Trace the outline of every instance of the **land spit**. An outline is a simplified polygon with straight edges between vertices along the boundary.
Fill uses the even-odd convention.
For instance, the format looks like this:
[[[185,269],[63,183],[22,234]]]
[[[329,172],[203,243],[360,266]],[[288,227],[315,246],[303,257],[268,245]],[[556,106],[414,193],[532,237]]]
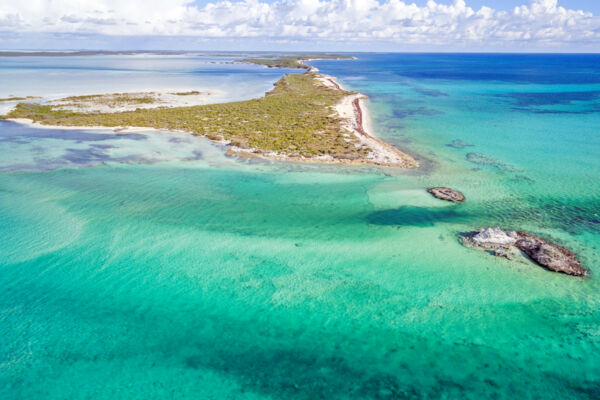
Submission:
[[[56,104],[20,103],[3,118],[19,121],[28,120],[46,126],[74,127],[88,129],[92,127],[103,128],[110,127],[121,132],[133,128],[150,128],[185,132],[205,137],[228,146],[228,154],[249,157],[260,157],[291,161],[330,163],[372,164],[406,168],[417,167],[417,162],[409,155],[375,137],[370,126],[370,122],[364,102],[366,95],[345,90],[330,76],[308,71],[302,74],[288,74],[275,83],[275,88],[261,98],[239,102],[181,107],[174,107],[169,104],[160,107],[123,110],[122,100],[151,102],[139,93],[132,97],[123,92],[103,102],[101,110],[85,107],[67,108],[64,102]],[[81,100],[97,102],[105,98],[91,95],[82,98],[72,98],[71,102]],[[188,99],[206,94],[197,92],[187,96],[173,93],[171,97]],[[109,112],[104,108],[113,106]]]

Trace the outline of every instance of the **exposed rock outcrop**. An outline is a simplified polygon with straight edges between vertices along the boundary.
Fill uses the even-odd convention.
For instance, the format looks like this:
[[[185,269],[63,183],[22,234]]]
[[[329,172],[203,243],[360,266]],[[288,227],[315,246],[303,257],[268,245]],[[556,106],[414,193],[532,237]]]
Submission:
[[[516,232],[505,232],[497,227],[495,228],[486,228],[472,233],[472,235],[466,235],[474,246],[492,250],[495,250],[500,247],[508,247],[514,245],[517,240],[517,236]]]
[[[569,250],[536,236],[522,232],[505,232],[499,228],[487,228],[468,233],[462,236],[463,244],[491,251],[494,255],[505,257],[511,259],[516,252],[521,251],[538,264],[551,271],[563,273],[575,276],[587,276],[588,272],[581,264],[575,255]]]
[[[581,264],[575,255],[567,249],[549,242],[539,237],[522,232],[517,233],[519,238],[515,244],[515,246],[528,255],[532,259],[549,270],[576,276],[587,276],[587,270]]]
[[[435,197],[442,200],[453,202],[461,202],[465,201],[465,197],[462,193],[447,187],[433,187],[426,190]]]

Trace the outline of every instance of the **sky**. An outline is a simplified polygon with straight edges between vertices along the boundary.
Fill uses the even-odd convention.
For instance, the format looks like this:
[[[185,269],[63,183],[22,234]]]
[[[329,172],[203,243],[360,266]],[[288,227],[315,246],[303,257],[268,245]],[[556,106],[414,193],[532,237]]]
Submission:
[[[155,50],[308,51],[457,51],[548,52],[600,52],[600,0],[286,0],[0,0],[0,49],[48,49]]]

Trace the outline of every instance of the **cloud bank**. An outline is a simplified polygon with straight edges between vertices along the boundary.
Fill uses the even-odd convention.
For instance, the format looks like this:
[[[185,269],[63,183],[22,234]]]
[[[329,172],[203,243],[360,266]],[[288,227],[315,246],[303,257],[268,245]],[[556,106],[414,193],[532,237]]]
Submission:
[[[600,44],[600,18],[587,11],[568,9],[559,5],[557,0],[534,0],[508,11],[496,10],[490,7],[472,8],[463,0],[456,0],[450,4],[444,4],[431,0],[422,6],[399,0],[281,0],[269,3],[258,0],[232,1],[215,1],[202,6],[194,5],[192,0],[5,0],[0,3],[0,34],[60,34],[169,37],[180,36],[211,40],[238,38],[254,40],[262,38],[309,43],[315,40],[324,40],[330,42],[381,42],[411,45],[444,46],[499,46],[568,47],[572,45],[594,46]]]

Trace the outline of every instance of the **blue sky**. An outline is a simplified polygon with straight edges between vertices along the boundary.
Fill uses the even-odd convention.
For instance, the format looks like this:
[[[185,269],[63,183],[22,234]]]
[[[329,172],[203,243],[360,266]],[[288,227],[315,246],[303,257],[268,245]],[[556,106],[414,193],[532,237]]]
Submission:
[[[0,49],[116,49],[264,50],[389,51],[499,51],[522,52],[597,52],[600,47],[600,1],[594,0],[281,0],[125,0],[1,0],[0,5]]]
[[[487,6],[499,10],[509,10],[517,6],[528,3],[527,1],[519,0],[473,0],[466,2],[469,6],[475,9],[479,9],[483,6]],[[571,9],[580,9],[589,11],[595,14],[600,14],[600,0],[563,0],[558,3],[563,7]],[[213,1],[207,0],[197,0],[192,3],[199,6],[204,6]],[[405,3],[414,3],[421,6],[425,6],[428,0],[412,0]],[[451,4],[452,0],[441,0],[437,3],[446,4]],[[273,3],[278,0],[264,0],[265,3]]]
[[[473,0],[468,2],[468,5],[474,8],[479,8],[482,6],[486,6],[497,9],[507,10],[525,3],[521,0]],[[600,1],[590,0],[564,0],[560,2],[561,6],[572,9],[584,9],[596,13],[600,13]],[[199,6],[203,6],[213,1],[209,0],[197,0],[192,3]],[[425,5],[428,0],[412,0],[405,3],[414,3],[421,6]],[[449,0],[442,0],[437,3],[446,4],[450,4],[453,2]],[[264,3],[273,3],[278,0],[265,0]]]

